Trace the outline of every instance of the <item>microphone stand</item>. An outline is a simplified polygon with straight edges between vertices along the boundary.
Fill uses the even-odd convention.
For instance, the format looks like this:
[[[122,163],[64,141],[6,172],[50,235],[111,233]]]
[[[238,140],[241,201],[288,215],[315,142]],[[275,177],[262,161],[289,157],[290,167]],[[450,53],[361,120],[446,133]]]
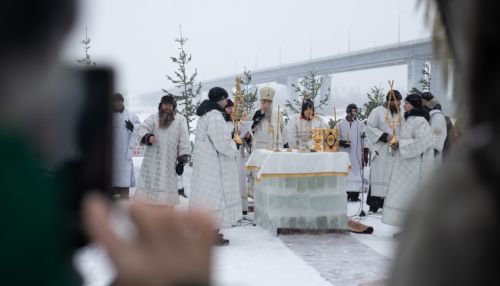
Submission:
[[[364,156],[364,142],[366,135],[363,133],[361,136],[361,149],[362,153],[361,164],[361,177],[362,181],[361,190],[361,210],[359,216],[361,217],[365,217],[366,215],[365,211],[364,210],[364,185],[365,181],[364,172],[364,167],[365,163]]]

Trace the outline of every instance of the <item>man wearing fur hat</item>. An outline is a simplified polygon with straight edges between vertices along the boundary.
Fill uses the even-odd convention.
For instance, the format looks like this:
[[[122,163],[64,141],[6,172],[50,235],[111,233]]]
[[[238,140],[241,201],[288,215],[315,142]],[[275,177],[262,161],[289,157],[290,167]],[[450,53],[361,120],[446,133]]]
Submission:
[[[228,126],[224,118],[223,111],[227,104],[228,95],[227,91],[219,87],[215,87],[210,90],[208,95],[209,99],[202,102],[195,113],[199,116],[195,133],[194,157],[191,190],[190,209],[199,209],[211,212],[217,229],[217,234],[216,244],[220,246],[229,244],[229,240],[223,238],[223,235],[218,233],[220,228],[228,228],[234,225],[241,217],[242,210],[241,199],[238,185],[237,152],[236,145],[232,139]]]
[[[425,108],[429,111],[430,115],[430,120],[429,122],[431,127],[433,138],[433,142],[434,154],[436,166],[440,165],[442,161],[442,156],[444,147],[448,132],[447,127],[447,121],[444,115],[440,104],[434,97],[432,93],[428,92],[424,92],[422,95],[422,101]]]
[[[371,150],[371,158],[370,185],[367,203],[370,207],[370,211],[377,212],[379,208],[383,207],[385,197],[386,197],[393,168],[395,158],[389,147],[389,143],[392,138],[393,131],[386,120],[386,116],[389,115],[389,119],[393,122],[397,123],[398,119],[398,112],[402,98],[400,91],[393,90],[397,100],[391,102],[389,110],[387,108],[387,102],[380,106],[372,110],[367,120],[366,135],[370,142]],[[396,136],[399,136],[400,124],[396,131]],[[389,102],[390,93],[385,97]]]
[[[132,158],[133,152],[133,148],[139,143],[137,139],[137,131],[141,124],[139,118],[124,107],[124,99],[122,95],[118,93],[113,95],[113,147],[113,166],[112,183],[114,195],[118,195],[123,199],[129,199],[129,187],[135,187],[136,183]]]
[[[173,96],[163,96],[158,107],[158,113],[152,115],[147,118],[139,129],[139,137],[141,140],[141,144],[146,145],[145,153],[143,163],[141,168],[137,191],[134,199],[148,203],[173,207],[179,204],[179,197],[177,185],[177,175],[176,171],[180,165],[184,165],[188,161],[191,149],[186,121],[184,117],[176,114],[176,103]]]
[[[433,152],[434,140],[429,123],[430,117],[429,113],[423,106],[421,96],[416,94],[410,94],[405,99],[404,107],[405,113],[404,112],[405,121],[401,129],[397,144],[391,145],[391,149],[395,150],[395,155],[394,170],[391,177],[387,197],[385,201],[382,222],[388,224],[396,226],[401,226],[407,210],[415,197],[422,184],[427,178],[434,165],[434,150]]]
[[[252,119],[254,122],[252,126],[253,135],[252,142],[252,149],[272,149],[274,144],[278,144],[280,146],[288,147],[287,142],[283,142],[283,130],[284,126],[283,121],[282,114],[278,114],[277,110],[273,110],[273,102],[275,95],[275,90],[270,87],[264,87],[260,89],[260,109],[256,111]],[[280,116],[280,127],[276,126],[278,121],[278,116]],[[279,142],[276,142],[277,137],[279,137]]]

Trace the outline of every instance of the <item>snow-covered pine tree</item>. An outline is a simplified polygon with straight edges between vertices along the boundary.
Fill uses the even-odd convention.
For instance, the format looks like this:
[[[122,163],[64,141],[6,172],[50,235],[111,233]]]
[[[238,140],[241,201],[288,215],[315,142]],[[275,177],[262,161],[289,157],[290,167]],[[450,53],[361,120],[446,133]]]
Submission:
[[[83,45],[85,54],[84,55],[81,59],[77,59],[77,63],[81,64],[86,67],[89,68],[97,66],[95,65],[97,64],[93,61],[92,61],[89,51],[91,47],[90,42],[91,44],[91,40],[88,36],[88,29],[89,28],[85,27],[85,39],[83,39],[80,43]]]
[[[367,94],[368,101],[365,103],[359,112],[359,119],[363,121],[366,121],[372,110],[379,106],[380,106],[384,103],[385,99],[385,94],[383,88],[375,86],[373,86],[370,91]]]
[[[421,83],[421,89],[414,87],[410,90],[410,93],[414,93],[420,95],[425,92],[430,92],[431,88],[431,67],[429,62],[425,62],[421,71],[422,75],[422,77],[419,82],[420,85]]]
[[[300,80],[298,84],[293,84],[291,85],[295,92],[297,96],[291,100],[286,100],[285,106],[288,110],[288,111],[296,114],[301,112],[302,102],[307,99],[310,99],[314,102],[316,111],[320,115],[323,107],[327,105],[330,97],[331,92],[330,87],[324,94],[320,94],[321,87],[323,83],[323,79],[317,77],[316,71],[311,71]]]
[[[185,51],[185,46],[189,38],[184,37],[181,29],[180,36],[174,40],[178,45],[179,54],[175,57],[169,57],[173,63],[178,65],[178,69],[175,71],[173,76],[166,75],[167,79],[172,83],[177,90],[181,93],[177,95],[171,93],[165,89],[162,89],[165,94],[174,96],[177,102],[178,106],[177,112],[187,120],[189,134],[194,133],[194,127],[192,124],[196,115],[196,109],[199,103],[197,99],[201,92],[202,87],[201,82],[197,82],[196,79],[198,73],[196,68],[192,74],[188,74],[187,66],[192,60],[192,56]]]

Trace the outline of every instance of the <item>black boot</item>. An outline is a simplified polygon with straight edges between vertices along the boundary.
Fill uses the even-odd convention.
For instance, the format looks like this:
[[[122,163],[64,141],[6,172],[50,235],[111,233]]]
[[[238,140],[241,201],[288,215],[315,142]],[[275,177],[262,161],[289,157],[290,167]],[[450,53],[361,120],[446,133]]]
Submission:
[[[379,209],[383,208],[384,202],[384,198],[380,197],[372,196],[371,191],[371,187],[370,185],[366,202],[370,207],[370,212],[377,213]]]
[[[353,202],[358,202],[360,201],[359,196],[359,192],[347,192],[348,200],[348,201]]]
[[[186,194],[185,193],[184,188],[180,189],[178,191],[179,196],[181,196],[185,198],[188,198]]]

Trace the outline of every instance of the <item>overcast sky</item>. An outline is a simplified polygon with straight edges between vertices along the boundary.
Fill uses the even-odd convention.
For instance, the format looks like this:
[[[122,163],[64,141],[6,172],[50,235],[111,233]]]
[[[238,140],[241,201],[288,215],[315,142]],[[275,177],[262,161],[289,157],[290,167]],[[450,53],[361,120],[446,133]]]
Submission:
[[[117,89],[128,97],[161,90],[169,87],[165,74],[172,74],[176,67],[168,58],[177,53],[177,46],[174,40],[179,34],[179,27],[182,26],[183,34],[190,38],[186,48],[193,56],[191,67],[198,69],[200,80],[216,78],[241,72],[245,66],[252,70],[347,52],[349,33],[351,29],[351,51],[396,43],[398,39],[398,23],[400,18],[401,41],[405,41],[430,36],[421,9],[417,10],[417,0],[255,0],[248,1],[228,0],[85,0],[81,3],[80,16],[65,49],[65,57],[72,61],[84,53],[79,41],[84,37],[86,25],[92,42],[91,55],[98,65],[108,64],[113,66],[117,73]],[[357,73],[351,76],[341,75],[334,77],[334,85],[337,90],[358,90],[362,93],[372,84],[386,83],[386,77],[398,80],[405,87],[406,74],[400,74],[405,69],[387,69],[387,76],[379,72]],[[336,78],[343,78],[339,85],[335,85]],[[344,86],[347,78],[350,86]]]

